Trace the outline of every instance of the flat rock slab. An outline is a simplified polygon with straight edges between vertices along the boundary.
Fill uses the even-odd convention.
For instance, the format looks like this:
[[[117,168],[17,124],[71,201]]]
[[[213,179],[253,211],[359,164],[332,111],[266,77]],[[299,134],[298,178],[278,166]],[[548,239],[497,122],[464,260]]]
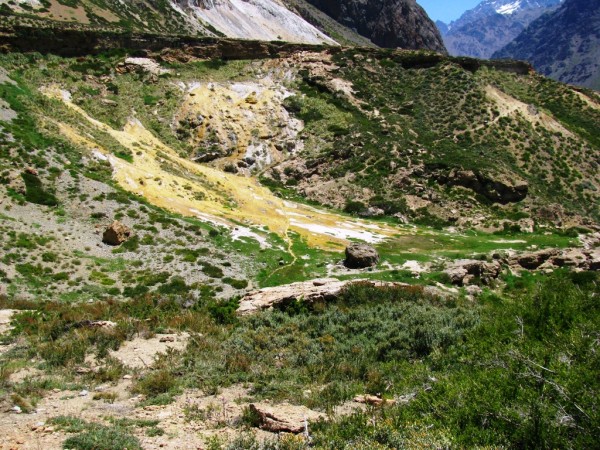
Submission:
[[[255,414],[258,421],[258,427],[266,431],[277,433],[284,432],[298,434],[304,432],[310,421],[315,421],[326,417],[325,414],[319,413],[302,406],[292,405],[287,403],[283,403],[275,406],[262,404],[250,404],[248,408]]]
[[[118,69],[124,71],[131,70],[131,68],[139,68],[140,70],[148,72],[155,75],[160,75],[170,73],[170,70],[161,67],[161,65],[152,59],[140,57],[130,57],[125,60],[124,64],[120,65]]]
[[[277,306],[289,304],[294,301],[302,301],[310,303],[317,301],[330,301],[336,299],[347,285],[358,282],[371,284],[372,286],[401,285],[397,283],[390,283],[368,280],[346,280],[342,281],[334,278],[326,278],[302,282],[298,282],[286,285],[265,288],[248,293],[245,297],[243,297],[237,310],[237,315],[246,315]]]
[[[381,397],[373,395],[366,394],[364,395],[358,395],[352,400],[357,403],[367,404],[375,406],[392,405],[397,402],[393,399],[385,399]]]
[[[324,278],[278,286],[265,288],[251,292],[243,297],[237,310],[237,314],[241,316],[252,314],[275,307],[284,306],[295,301],[301,301],[311,303],[318,301],[330,301],[335,300],[346,286],[356,283],[366,284],[372,287],[410,287],[411,285],[405,283],[391,282],[364,279],[340,280],[333,278]],[[424,294],[439,297],[446,297],[452,294],[432,286],[425,286],[423,290]]]

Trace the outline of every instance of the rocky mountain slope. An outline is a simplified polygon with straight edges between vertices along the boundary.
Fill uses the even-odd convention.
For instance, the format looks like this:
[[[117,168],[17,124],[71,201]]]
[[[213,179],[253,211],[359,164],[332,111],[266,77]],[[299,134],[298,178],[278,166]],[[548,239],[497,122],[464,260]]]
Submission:
[[[332,275],[326,262],[352,238],[382,244],[397,234],[402,222],[496,231],[592,225],[597,218],[599,98],[529,74],[527,64],[451,59],[435,54],[382,50],[296,47],[256,44],[257,60],[246,60],[251,46],[187,40],[185,53],[178,42],[166,40],[163,47],[144,51],[149,58],[126,58],[116,49],[100,57],[79,55],[72,58],[15,53],[2,56],[2,191],[5,256],[2,261],[3,276],[12,281],[8,292],[56,297],[70,292],[62,271],[86,280],[81,291],[127,296],[150,289],[189,289],[199,295],[208,290],[229,294],[255,280],[268,284],[293,277]],[[103,229],[116,218],[133,230],[133,239],[114,250],[101,243]],[[56,31],[45,35],[45,48],[64,52],[62,33],[76,43],[76,32]],[[392,223],[367,223],[351,216],[386,216]],[[14,45],[38,45],[40,41],[31,30],[29,42],[17,33]],[[331,208],[345,209],[349,216],[302,204],[310,200]],[[167,259],[178,274],[155,275]],[[111,39],[122,46],[121,37],[105,35],[97,43],[106,47]],[[54,255],[61,255],[63,270],[52,269]],[[133,36],[139,56],[146,38]],[[22,242],[22,251],[10,252],[11,242]],[[2,47],[12,45],[5,31]],[[116,268],[129,268],[116,278]],[[258,178],[275,192],[258,185]],[[226,53],[231,61],[217,59]],[[302,255],[312,255],[308,264]],[[50,282],[56,291],[45,289]]]
[[[515,38],[533,21],[542,15],[556,8],[564,0],[485,0],[473,9],[466,12],[457,20],[449,24],[438,24],[443,36],[444,42],[450,54],[455,55],[462,55],[488,59],[496,51],[508,44]]]
[[[547,76],[564,82],[600,90],[600,6],[598,2],[578,0],[565,0],[563,5],[553,13],[544,16],[534,22],[512,42],[494,54],[493,58],[516,58],[530,61],[539,72]]]
[[[442,222],[492,228],[498,225],[505,214],[540,220],[547,212],[560,222],[572,214],[596,214],[590,200],[596,201],[598,136],[592,125],[599,119],[598,98],[592,94],[585,95],[535,76],[506,74],[500,70],[467,70],[454,62],[432,64],[431,68],[419,70],[399,55],[381,59],[351,51],[313,63],[298,86],[305,96],[287,99],[287,108],[305,123],[303,133],[303,151],[282,162],[263,174],[272,185],[291,190],[316,201],[362,215],[396,215],[418,221],[433,216]],[[552,197],[564,199],[560,207]],[[562,148],[559,156],[553,148]]]
[[[341,24],[367,38],[378,46],[388,48],[427,49],[445,53],[445,47],[435,25],[415,0],[375,0],[366,2],[359,0],[343,0],[336,2],[324,0],[304,0],[327,14]]]
[[[295,12],[307,21],[342,45],[366,47],[377,47],[369,38],[361,35],[355,30],[343,25],[332,17],[306,0],[283,0],[284,4],[291,10]]]
[[[55,0],[20,0],[16,2],[3,0],[0,3],[1,13],[11,21],[22,23],[29,23],[36,19],[46,22],[57,22],[70,27],[98,28],[114,30],[124,29],[169,34],[180,34],[210,36],[222,36],[269,41],[276,40],[307,43],[336,45],[335,41],[277,1],[273,0],[173,0],[166,1],[148,0],[124,3],[117,0],[85,0],[81,2],[67,2]]]
[[[306,0],[147,0],[125,3],[115,0],[86,0],[74,3],[57,0],[20,0],[16,1],[0,0],[0,14],[6,24],[46,27],[50,25],[81,29],[126,30],[167,34],[239,38],[266,41],[281,41],[313,44],[399,47],[413,49],[421,48],[445,52],[438,32],[424,11],[412,0],[340,4],[341,9],[333,8],[326,2],[310,2]]]

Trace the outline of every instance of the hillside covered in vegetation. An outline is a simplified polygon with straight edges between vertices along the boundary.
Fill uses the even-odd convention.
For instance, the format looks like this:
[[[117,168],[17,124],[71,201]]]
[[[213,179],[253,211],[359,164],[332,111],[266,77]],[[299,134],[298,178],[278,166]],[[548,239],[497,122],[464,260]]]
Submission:
[[[17,25],[5,27],[0,39],[0,361],[0,444],[20,448],[39,444],[44,448],[128,448],[292,449],[467,448],[593,448],[600,424],[598,405],[598,325],[600,98],[592,91],[578,90],[535,74],[527,63],[454,58],[431,52],[359,48],[53,28],[30,30]],[[376,261],[363,269],[344,264],[344,249],[355,242],[368,243]]]

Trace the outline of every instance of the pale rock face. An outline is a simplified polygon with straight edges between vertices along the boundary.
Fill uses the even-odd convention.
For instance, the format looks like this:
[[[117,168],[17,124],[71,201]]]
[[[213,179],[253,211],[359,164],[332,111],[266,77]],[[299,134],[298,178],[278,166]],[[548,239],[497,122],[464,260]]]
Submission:
[[[289,10],[277,1],[273,0],[171,0],[172,7],[177,11],[212,27],[229,37],[269,41],[276,40],[301,43],[337,45],[337,43],[300,17]]]
[[[16,3],[20,5],[26,5],[33,8],[41,8],[43,7],[42,3],[38,0],[16,0]],[[6,3],[10,2],[7,0],[2,0],[4,1],[0,1],[0,4]]]

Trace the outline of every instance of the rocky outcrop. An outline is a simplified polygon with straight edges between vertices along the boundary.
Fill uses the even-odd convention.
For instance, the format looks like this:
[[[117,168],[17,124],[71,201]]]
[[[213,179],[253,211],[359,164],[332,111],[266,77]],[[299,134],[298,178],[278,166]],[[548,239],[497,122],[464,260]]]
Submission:
[[[141,54],[149,55],[166,62],[188,62],[194,58],[205,59],[222,59],[227,60],[279,58],[303,52],[326,52],[332,54],[342,52],[343,48],[320,45],[251,41],[222,38],[199,38],[141,33],[124,33],[69,29],[41,29],[24,26],[16,26],[4,27],[0,24],[0,52],[36,52],[44,54],[54,54],[67,57],[94,55],[116,49],[126,49]],[[449,57],[431,52],[418,52],[397,50],[391,53],[386,50],[370,48],[355,48],[353,53],[379,59],[391,59],[405,68],[428,68],[449,61],[473,73],[483,67],[499,71],[526,75],[532,70],[531,65],[524,61],[482,60],[465,57]]]
[[[115,221],[107,227],[103,234],[102,242],[108,245],[114,246],[118,246],[125,242],[132,237],[132,230],[120,222],[119,221]]]
[[[338,22],[366,37],[378,46],[387,48],[426,49],[447,53],[438,29],[425,12],[414,0],[341,0],[337,1],[323,0],[307,0],[313,5],[327,14]]]
[[[312,303],[318,301],[329,301],[337,298],[342,290],[349,282],[340,280],[333,278],[293,283],[288,285],[272,287],[262,289],[248,293],[241,301],[237,311],[238,315],[246,315],[274,307],[284,306],[300,299],[305,302]]]
[[[565,249],[546,249],[534,252],[525,253],[513,256],[506,261],[509,267],[514,271],[526,269],[529,270],[552,270],[563,267],[577,270],[594,271],[600,270],[600,248],[589,249],[581,248],[569,248]]]
[[[170,73],[170,70],[161,67],[157,62],[152,59],[148,58],[143,58],[127,57],[124,62],[117,65],[116,70],[118,73],[137,72],[147,72],[154,75],[162,75]]]
[[[462,286],[471,284],[477,280],[483,284],[489,284],[500,275],[502,268],[500,262],[496,261],[489,262],[480,260],[463,259],[452,262],[444,271],[453,284]]]
[[[271,308],[282,308],[296,301],[301,301],[309,304],[324,301],[332,301],[339,297],[345,287],[351,284],[359,283],[373,287],[401,287],[412,288],[408,284],[392,282],[386,282],[362,279],[342,281],[334,278],[325,278],[260,289],[250,292],[243,297],[236,312],[240,315],[247,315]],[[423,288],[424,295],[440,297],[447,297],[449,293],[431,285]]]
[[[538,251],[520,254],[512,257],[508,260],[508,264],[513,267],[519,266],[522,268],[529,270],[534,270],[539,268],[540,266],[559,254],[559,249],[546,249]]]
[[[526,198],[529,188],[528,183],[515,177],[502,174],[490,174],[471,170],[453,169],[448,172],[444,171],[435,172],[434,176],[440,183],[444,184],[461,186],[470,189],[494,202],[503,204],[519,202]]]
[[[344,265],[349,268],[355,269],[366,268],[376,266],[379,262],[379,255],[376,249],[370,245],[359,243],[354,243],[346,247]]]
[[[308,421],[315,421],[325,417],[325,415],[311,410],[303,406],[297,406],[285,403],[275,406],[271,406],[255,404],[249,404],[249,409],[256,426],[266,431],[274,433],[280,433],[282,432],[296,434],[302,433],[307,431]]]

